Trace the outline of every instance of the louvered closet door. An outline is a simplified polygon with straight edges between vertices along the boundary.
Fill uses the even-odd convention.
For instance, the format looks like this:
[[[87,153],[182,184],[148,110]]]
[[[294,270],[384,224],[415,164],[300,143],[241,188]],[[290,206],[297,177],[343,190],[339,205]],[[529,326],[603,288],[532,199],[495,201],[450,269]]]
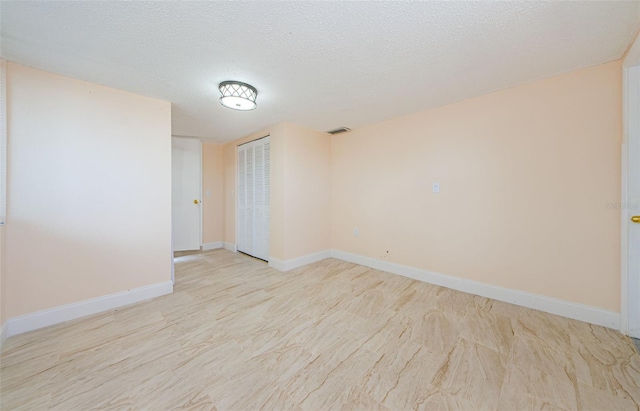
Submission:
[[[254,163],[254,147],[252,143],[246,150],[246,230],[245,241],[247,251],[239,250],[255,256],[254,245],[255,230],[254,225],[255,198],[254,191],[255,186]]]
[[[268,260],[269,254],[269,229],[270,215],[269,211],[270,193],[270,146],[269,137],[238,146],[238,239],[237,243],[239,251],[246,253],[261,259]]]
[[[246,149],[241,149],[239,146],[238,153],[237,192],[238,196],[237,201],[238,204],[237,208],[238,212],[237,221],[238,226],[237,229],[237,250],[244,250],[248,247],[245,240],[247,235],[246,216],[247,211],[246,192]]]

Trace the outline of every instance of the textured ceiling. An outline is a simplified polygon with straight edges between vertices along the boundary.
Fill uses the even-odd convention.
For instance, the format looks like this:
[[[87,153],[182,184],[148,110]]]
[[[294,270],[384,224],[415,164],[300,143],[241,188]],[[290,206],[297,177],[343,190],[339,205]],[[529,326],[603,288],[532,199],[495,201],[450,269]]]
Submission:
[[[322,131],[342,126],[357,127],[482,94],[551,75],[614,60],[621,57],[640,27],[640,1],[586,2],[232,2],[122,2],[4,1],[0,1],[1,44],[0,55],[9,61],[173,102],[173,134],[228,141],[281,121],[289,121]],[[235,112],[218,104],[217,83],[231,79],[250,83],[258,89],[258,108],[250,112]]]

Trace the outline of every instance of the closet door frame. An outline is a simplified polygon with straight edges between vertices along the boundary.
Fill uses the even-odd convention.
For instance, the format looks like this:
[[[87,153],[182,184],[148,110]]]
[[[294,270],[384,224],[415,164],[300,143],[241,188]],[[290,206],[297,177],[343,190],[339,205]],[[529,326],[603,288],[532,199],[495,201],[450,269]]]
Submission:
[[[235,243],[234,251],[239,252],[237,251],[243,252],[239,250],[240,241],[239,218],[239,194],[240,196],[239,187],[240,178],[239,171],[239,163],[238,163],[240,147],[245,145],[252,144],[259,140],[269,138],[269,145],[270,143],[270,133],[261,137],[236,145],[236,152],[235,156],[236,162],[235,170],[236,174],[235,191],[236,189],[235,198]],[[269,223],[269,249],[270,247],[271,224]],[[245,171],[247,160],[245,154]],[[269,184],[269,192],[271,189],[271,181]],[[269,203],[269,214],[271,214],[270,205]],[[265,261],[269,262],[269,255]],[[270,163],[271,156],[269,156],[269,161]],[[260,259],[260,257],[251,256]],[[269,221],[272,219],[269,216]],[[271,170],[271,163],[269,168]],[[246,188],[246,181],[245,183],[245,190]],[[269,175],[269,181],[271,180]],[[250,255],[252,254],[244,253]],[[246,219],[245,224],[246,226]]]

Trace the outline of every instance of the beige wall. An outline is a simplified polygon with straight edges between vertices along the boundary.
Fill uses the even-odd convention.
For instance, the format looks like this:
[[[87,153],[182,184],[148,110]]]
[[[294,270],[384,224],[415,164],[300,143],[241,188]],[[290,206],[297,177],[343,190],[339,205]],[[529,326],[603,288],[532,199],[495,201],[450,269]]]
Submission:
[[[203,228],[203,243],[223,242],[223,216],[224,200],[223,196],[224,192],[223,184],[224,180],[223,171],[223,148],[220,144],[206,143],[202,143],[202,190],[203,196],[202,200]],[[207,196],[208,191],[211,195]]]
[[[225,187],[225,242],[235,244],[235,221],[236,197],[235,193],[236,175],[236,149],[238,145],[270,134],[271,150],[270,256],[282,260],[287,260],[313,253],[330,249],[330,139],[327,134],[311,130],[289,123],[281,123],[225,145],[224,149]]]
[[[331,158],[331,140],[329,134],[308,129],[289,123],[285,123],[284,189],[284,261],[325,250],[331,248],[330,236],[331,214],[330,192]]]
[[[5,319],[45,309],[170,280],[171,272],[171,142],[170,103],[92,84],[9,63],[8,72],[8,221],[5,230]]]
[[[620,197],[621,91],[621,63],[616,61],[377,124],[332,137],[332,248],[459,277],[617,311],[620,307],[620,214],[618,208],[607,208],[607,203],[618,203]],[[441,193],[432,193],[433,182],[440,182]],[[355,227],[359,228],[359,237],[352,235]]]

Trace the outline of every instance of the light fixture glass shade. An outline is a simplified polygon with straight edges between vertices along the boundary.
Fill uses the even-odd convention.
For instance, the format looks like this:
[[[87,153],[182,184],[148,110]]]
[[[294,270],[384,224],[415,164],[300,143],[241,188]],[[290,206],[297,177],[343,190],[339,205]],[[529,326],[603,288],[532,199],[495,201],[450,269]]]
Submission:
[[[257,90],[252,86],[245,83],[234,81],[226,81],[219,84],[219,89],[221,94],[220,101],[223,106],[237,110],[252,110],[256,108]]]

